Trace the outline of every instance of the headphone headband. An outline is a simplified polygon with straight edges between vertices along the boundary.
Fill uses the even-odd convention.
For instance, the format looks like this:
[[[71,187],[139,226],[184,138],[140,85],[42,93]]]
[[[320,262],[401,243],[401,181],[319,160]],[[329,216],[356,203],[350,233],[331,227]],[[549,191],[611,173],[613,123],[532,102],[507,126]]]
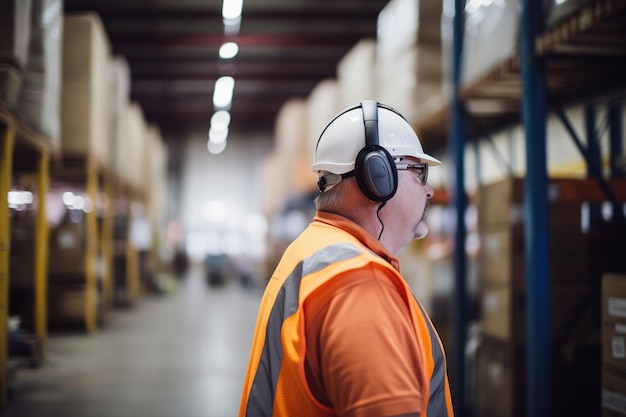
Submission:
[[[375,146],[379,145],[378,126],[378,103],[374,101],[362,101],[361,105],[363,117],[363,121],[365,130],[365,147]]]
[[[318,187],[322,193],[327,186],[336,184],[348,177],[354,176],[361,191],[369,200],[380,202],[385,202],[392,198],[397,189],[397,170],[392,156],[380,143],[379,139],[378,116],[378,108],[383,108],[393,112],[406,120],[401,114],[394,109],[371,100],[361,102],[358,106],[346,109],[331,120],[321,133],[316,146],[316,153],[321,139],[328,128],[338,118],[350,111],[361,108],[364,127],[365,144],[356,157],[354,170],[343,174],[329,174],[321,177],[318,182]]]

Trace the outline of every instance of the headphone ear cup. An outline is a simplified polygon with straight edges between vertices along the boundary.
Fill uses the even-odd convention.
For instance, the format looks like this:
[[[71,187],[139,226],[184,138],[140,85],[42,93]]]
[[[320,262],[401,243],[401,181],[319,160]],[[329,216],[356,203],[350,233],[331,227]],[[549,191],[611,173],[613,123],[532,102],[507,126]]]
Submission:
[[[397,170],[393,158],[386,149],[378,145],[372,145],[363,148],[357,155],[355,169],[355,176],[360,189],[365,196],[372,201],[383,202],[392,198],[397,189]]]

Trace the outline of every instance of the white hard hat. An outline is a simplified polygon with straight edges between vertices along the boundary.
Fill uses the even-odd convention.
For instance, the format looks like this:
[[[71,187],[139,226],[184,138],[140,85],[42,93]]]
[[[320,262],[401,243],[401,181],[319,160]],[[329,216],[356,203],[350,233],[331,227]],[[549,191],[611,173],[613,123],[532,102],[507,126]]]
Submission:
[[[362,148],[366,145],[363,113],[360,105],[344,111],[335,117],[325,128],[322,132],[316,146],[312,171],[319,173],[345,174],[354,170],[357,156]],[[422,146],[415,132],[407,121],[402,115],[390,107],[378,103],[378,135],[379,145],[383,147],[394,157],[414,157],[432,166],[441,165],[441,162],[432,156],[424,153]]]

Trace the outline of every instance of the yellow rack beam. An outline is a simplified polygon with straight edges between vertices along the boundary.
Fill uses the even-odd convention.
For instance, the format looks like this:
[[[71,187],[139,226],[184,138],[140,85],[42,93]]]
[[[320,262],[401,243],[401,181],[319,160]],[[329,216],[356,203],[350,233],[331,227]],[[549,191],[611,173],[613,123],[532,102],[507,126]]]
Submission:
[[[49,155],[44,151],[40,156],[37,169],[37,201],[36,226],[35,269],[35,330],[35,334],[42,340],[42,349],[45,356],[45,351],[47,335],[47,297],[48,291],[47,286],[48,244],[49,226],[46,217],[46,197],[49,187],[49,168],[50,162]]]
[[[0,155],[0,346],[3,346],[0,350],[0,408],[4,408],[7,400],[8,384],[8,377],[7,373],[8,363],[8,331],[7,327],[8,307],[10,244],[10,228],[8,198],[8,193],[10,190],[12,178],[12,163],[15,138],[14,130],[8,126],[2,133]]]

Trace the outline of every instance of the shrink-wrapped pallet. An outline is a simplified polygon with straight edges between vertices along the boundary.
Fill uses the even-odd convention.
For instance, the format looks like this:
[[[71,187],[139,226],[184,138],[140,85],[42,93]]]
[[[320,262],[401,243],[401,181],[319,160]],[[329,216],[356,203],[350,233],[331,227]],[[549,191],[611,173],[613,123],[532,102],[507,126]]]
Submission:
[[[273,214],[280,210],[282,202],[284,202],[286,198],[285,192],[287,179],[283,171],[283,166],[277,152],[273,152],[264,158],[259,168],[259,175],[262,179],[264,186],[260,204],[262,212],[268,216]]]
[[[412,124],[434,109],[441,102],[443,91],[443,84],[446,80],[442,77],[442,53],[441,32],[442,2],[411,0],[392,0],[381,12],[378,19],[377,55],[376,66],[377,88],[376,99],[395,108],[403,114]]]
[[[122,161],[124,169],[122,173],[122,180],[132,187],[136,190],[144,190],[146,151],[145,146],[146,124],[141,106],[136,102],[132,102],[127,105],[127,109],[125,113],[125,125],[126,131],[123,145],[118,147],[117,155]]]
[[[108,165],[109,161],[108,84],[108,63],[110,59],[110,43],[99,16],[94,13],[83,13],[75,15],[66,15],[64,19],[63,52],[62,125],[62,151],[67,154],[87,156],[93,157],[103,165]]]
[[[280,109],[275,122],[275,148],[278,154],[288,158],[292,157],[303,152],[305,145],[305,136],[307,131],[306,108],[306,101],[301,99],[290,99]]]
[[[466,3],[465,14],[465,35],[463,47],[463,61],[462,84],[471,84],[479,80],[515,54],[518,49],[519,25],[519,0],[509,0],[486,2],[473,0]]]
[[[59,149],[61,145],[60,140],[61,95],[62,79],[61,75],[63,18],[63,2],[59,0],[33,0],[31,19],[31,32],[28,59],[18,105],[18,112],[28,125],[43,133],[52,142],[53,148]]]
[[[31,0],[5,0],[0,3],[0,103],[10,109],[16,107],[23,78],[23,72],[27,63],[30,34],[30,20],[32,4]]]
[[[595,0],[546,0],[544,4],[545,27],[549,27],[562,22],[583,9],[587,7],[593,7]]]
[[[160,129],[155,124],[149,124],[146,131],[146,145],[145,174],[148,186],[146,199],[148,216],[155,224],[160,224],[164,222],[164,217],[166,205],[167,179],[167,149],[162,138]]]
[[[306,147],[309,154],[310,163],[313,164],[313,154],[319,137],[323,129],[330,121],[335,116],[343,109],[339,103],[338,81],[334,79],[325,79],[318,83],[308,96],[307,101],[308,102],[307,109],[308,117],[307,115],[308,133],[306,139],[307,142]]]
[[[306,192],[315,184],[314,177],[310,172],[311,153],[307,145],[306,137],[308,132],[307,101],[300,99],[293,99],[286,102],[280,110],[276,120],[275,136],[276,144],[276,151],[282,170],[278,175],[284,176],[287,180],[284,184],[285,189],[282,193],[288,197]]]
[[[372,39],[363,39],[356,44],[339,62],[337,68],[338,96],[338,103],[341,108],[345,108],[353,106],[364,100],[370,100],[375,99],[377,90],[376,85],[376,40]]]
[[[116,56],[109,62],[108,71],[108,79],[110,96],[109,103],[108,119],[110,136],[109,147],[109,153],[112,159],[111,166],[114,173],[117,177],[122,177],[125,169],[124,151],[126,130],[125,124],[126,120],[125,114],[127,110],[130,98],[130,72],[128,64],[126,60],[123,56]]]

